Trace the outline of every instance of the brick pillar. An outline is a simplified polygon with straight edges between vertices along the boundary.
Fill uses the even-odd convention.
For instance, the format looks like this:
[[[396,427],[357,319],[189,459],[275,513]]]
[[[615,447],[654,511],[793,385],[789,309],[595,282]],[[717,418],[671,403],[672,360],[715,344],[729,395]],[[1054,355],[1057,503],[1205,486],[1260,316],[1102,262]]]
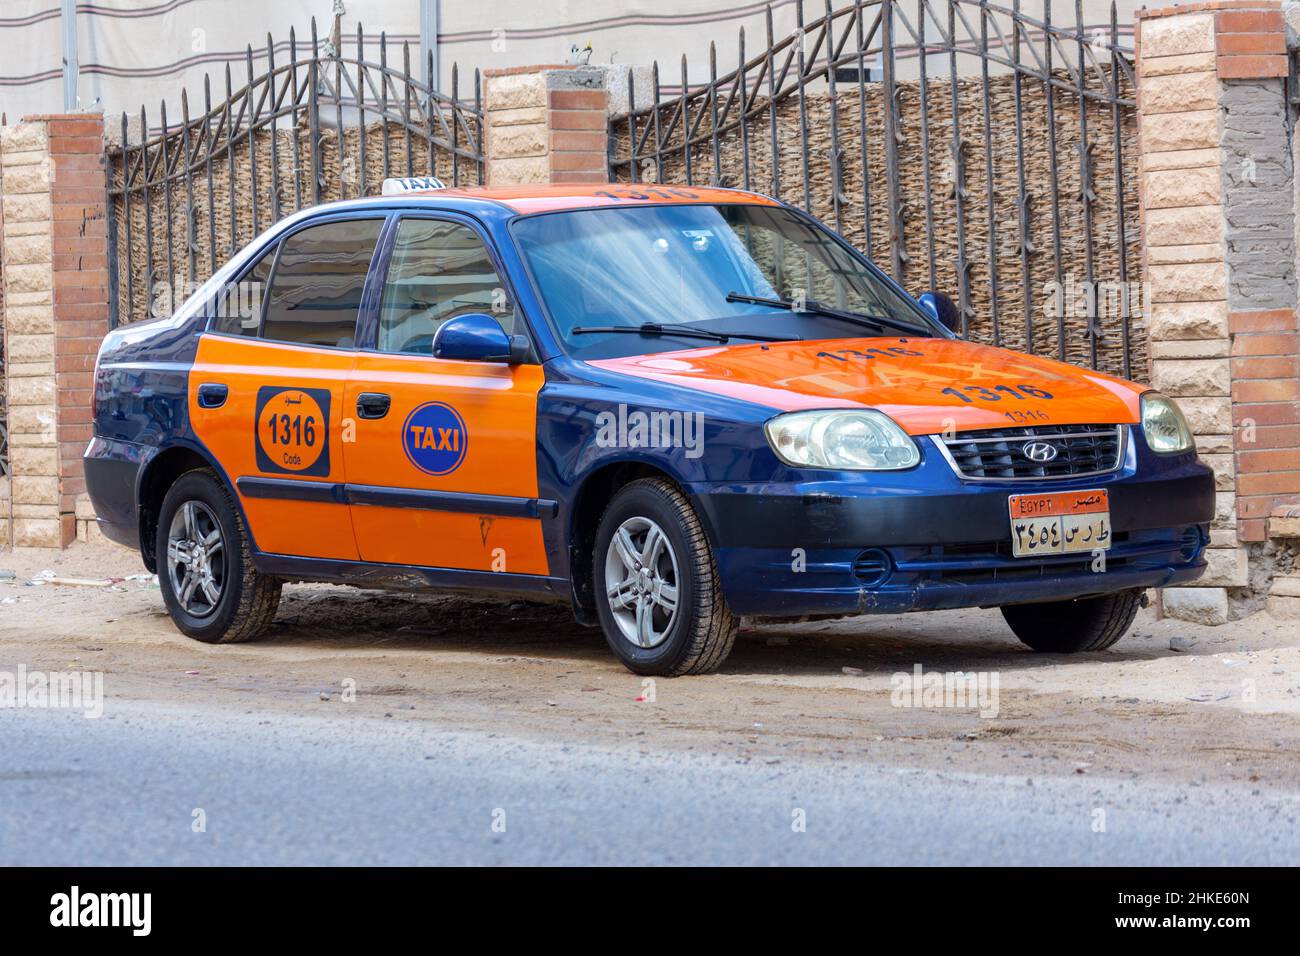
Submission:
[[[1294,358],[1297,298],[1293,163],[1287,136],[1283,79],[1287,72],[1285,25],[1279,3],[1226,0],[1139,11],[1137,60],[1144,265],[1152,299],[1150,326],[1153,385],[1177,398],[1191,422],[1201,454],[1215,469],[1219,494],[1207,573],[1194,588],[1165,590],[1162,605],[1170,615],[1217,624],[1262,605],[1263,596],[1250,589],[1259,579],[1246,543],[1261,541],[1274,493],[1300,486],[1296,452],[1273,454],[1284,442],[1297,443],[1294,431],[1265,431],[1262,415],[1270,428],[1295,424],[1296,372],[1286,352]],[[1256,548],[1255,564],[1266,559]]]
[[[59,457],[61,540],[65,545],[76,536],[75,514],[77,498],[86,492],[82,456],[90,438],[94,364],[99,346],[108,329],[107,186],[102,115],[50,116],[48,126],[55,177],[52,186],[52,220],[55,339],[55,369],[58,400],[57,434]]]
[[[6,384],[10,433],[12,538],[19,546],[64,547],[75,537],[76,497],[84,491],[81,455],[89,438],[91,382],[95,352],[107,328],[107,238],[105,218],[106,187],[101,116],[76,114],[31,117],[0,131],[0,151],[3,228],[0,250],[2,256],[7,354]]]
[[[553,183],[608,183],[607,119],[610,99],[606,86],[607,71],[597,67],[563,66],[536,66],[487,71],[484,76],[484,117],[487,181],[489,185]]]

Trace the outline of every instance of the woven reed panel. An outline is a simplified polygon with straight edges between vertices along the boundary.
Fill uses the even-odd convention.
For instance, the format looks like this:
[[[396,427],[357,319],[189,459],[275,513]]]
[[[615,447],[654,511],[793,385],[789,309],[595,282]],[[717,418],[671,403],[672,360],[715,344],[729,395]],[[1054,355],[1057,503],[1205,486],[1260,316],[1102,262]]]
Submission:
[[[979,77],[957,79],[957,111],[964,170],[962,209],[972,308],[970,339],[1091,365],[1091,350],[1083,297],[1068,298],[1063,337],[1051,301],[1059,257],[1062,280],[1086,281],[1087,235],[1081,186],[1081,123],[1078,94],[1054,88],[1054,151],[1050,136],[1045,85],[1038,79],[1021,78],[1021,136],[1031,251],[1027,282],[1021,258],[1019,170],[1014,77],[1006,75],[988,80],[993,214],[988,213],[989,180],[985,146],[984,87]],[[806,148],[800,133],[800,102],[796,94],[777,101],[777,163],[780,173],[779,196],[834,226],[832,130],[837,129],[842,171],[840,232],[887,271],[891,271],[882,86],[865,86],[865,131],[857,85],[835,95],[837,120],[832,123],[832,98],[825,92],[804,96]],[[922,135],[920,82],[898,83],[898,173],[905,256],[902,284],[916,295],[930,288],[930,248],[933,244],[934,287],[958,299],[958,201],[953,144],[952,84],[945,78],[927,83],[928,142]],[[1121,244],[1127,252],[1127,281],[1140,281],[1140,242],[1135,111],[1119,107],[1122,164],[1116,176],[1114,115],[1111,104],[1087,98],[1087,140],[1092,169],[1091,253],[1093,282],[1119,283]],[[720,137],[721,170],[715,178],[709,115],[705,116],[691,151],[691,181],[745,187],[741,132],[735,127]],[[748,121],[749,187],[773,195],[770,114],[764,100]],[[1118,375],[1125,370],[1118,287],[1108,308],[1103,304],[1097,366]],[[1138,300],[1128,323],[1132,375],[1146,377],[1148,339]],[[662,183],[686,183],[680,127],[662,152]],[[615,120],[612,147],[614,178],[629,180],[627,121]],[[643,180],[655,179],[653,136],[638,166]],[[929,161],[931,216],[926,220],[925,156]],[[661,130],[670,124],[675,103],[660,112]],[[1054,228],[1053,155],[1056,169],[1055,214],[1060,219],[1059,239]],[[1026,285],[1033,331],[1026,332]],[[706,97],[692,102],[693,111],[708,108]],[[1133,91],[1126,82],[1119,95],[1132,100]],[[993,310],[993,275],[997,277],[997,309]],[[809,183],[807,203],[804,192],[805,156]],[[638,139],[648,118],[639,117]],[[1100,92],[1095,76],[1087,88]],[[1117,197],[1122,190],[1123,220]]]

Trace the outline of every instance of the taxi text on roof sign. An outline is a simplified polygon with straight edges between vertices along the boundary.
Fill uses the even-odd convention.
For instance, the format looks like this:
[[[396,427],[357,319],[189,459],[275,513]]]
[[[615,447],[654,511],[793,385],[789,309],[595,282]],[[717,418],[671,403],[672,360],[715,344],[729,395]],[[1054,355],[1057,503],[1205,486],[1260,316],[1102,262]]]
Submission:
[[[382,187],[382,195],[387,196],[411,192],[418,192],[445,188],[445,184],[440,179],[431,176],[420,177],[388,178],[384,180]]]

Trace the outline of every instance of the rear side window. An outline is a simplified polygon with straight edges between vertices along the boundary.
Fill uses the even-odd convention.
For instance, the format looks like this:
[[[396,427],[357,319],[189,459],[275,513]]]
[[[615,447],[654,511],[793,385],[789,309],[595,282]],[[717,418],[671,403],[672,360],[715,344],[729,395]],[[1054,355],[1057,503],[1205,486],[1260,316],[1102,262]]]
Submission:
[[[382,299],[377,347],[380,351],[431,354],[433,337],[439,326],[450,318],[467,313],[485,313],[497,319],[508,334],[515,331],[513,308],[482,239],[470,228],[460,223],[442,220],[407,219],[399,223]]]
[[[278,244],[273,244],[245,274],[239,281],[226,284],[216,300],[216,311],[210,325],[211,331],[227,334],[254,337],[258,335],[265,305],[269,279]]]
[[[383,223],[383,219],[356,219],[335,221],[301,230],[285,239],[271,281],[270,295],[265,308],[262,336],[269,340],[319,346],[349,347],[354,344],[355,327],[366,276]]]

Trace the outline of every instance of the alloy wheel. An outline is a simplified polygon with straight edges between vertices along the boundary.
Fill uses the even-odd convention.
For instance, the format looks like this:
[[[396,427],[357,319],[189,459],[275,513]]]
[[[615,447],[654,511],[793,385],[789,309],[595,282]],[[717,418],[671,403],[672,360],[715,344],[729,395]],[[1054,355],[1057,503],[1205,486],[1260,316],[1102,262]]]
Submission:
[[[191,500],[184,502],[176,512],[169,527],[166,562],[171,589],[182,609],[191,616],[200,618],[211,614],[219,604],[226,576],[225,543],[220,524],[212,510],[201,501]]]
[[[641,648],[655,648],[666,639],[676,619],[678,609],[679,583],[678,562],[670,541],[661,527],[649,518],[635,516],[624,521],[614,533],[607,551],[605,573],[608,600],[616,624],[625,639]]]

